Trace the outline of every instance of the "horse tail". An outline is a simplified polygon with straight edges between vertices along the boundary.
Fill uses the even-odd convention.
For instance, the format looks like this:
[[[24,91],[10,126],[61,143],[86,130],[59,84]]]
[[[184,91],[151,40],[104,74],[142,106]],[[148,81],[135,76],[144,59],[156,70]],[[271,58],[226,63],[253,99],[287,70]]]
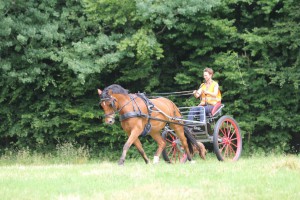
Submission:
[[[187,139],[188,147],[191,154],[195,153],[194,152],[193,145],[195,145],[196,142],[197,144],[197,142],[194,137],[193,137],[188,129],[189,128],[184,127],[184,134]]]
[[[201,158],[205,159],[205,149],[202,149],[193,135],[192,135],[187,127],[184,127],[184,134],[187,139],[188,147],[191,154],[195,153],[194,152],[194,148],[192,147],[194,147],[198,150],[199,154],[201,157]]]

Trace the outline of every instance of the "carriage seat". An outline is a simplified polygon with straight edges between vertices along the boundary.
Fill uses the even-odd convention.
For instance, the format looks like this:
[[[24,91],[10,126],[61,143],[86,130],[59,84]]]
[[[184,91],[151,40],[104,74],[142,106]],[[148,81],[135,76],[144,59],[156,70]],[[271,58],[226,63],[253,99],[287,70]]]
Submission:
[[[215,118],[221,115],[222,108],[224,107],[224,104],[221,104],[221,102],[217,102],[214,106],[211,112],[209,113],[205,113],[206,117],[206,118],[210,119],[210,120]],[[200,119],[201,112],[199,115],[195,115],[194,118],[195,121],[199,121]],[[204,111],[204,107],[202,105],[201,107],[203,108],[203,112]],[[205,117],[201,118],[204,119],[204,118]],[[202,115],[204,115],[203,113]]]
[[[222,109],[224,106],[225,105],[221,104],[221,102],[217,102],[214,106],[211,112],[210,114],[209,112],[209,117],[219,116],[217,115],[221,114]]]

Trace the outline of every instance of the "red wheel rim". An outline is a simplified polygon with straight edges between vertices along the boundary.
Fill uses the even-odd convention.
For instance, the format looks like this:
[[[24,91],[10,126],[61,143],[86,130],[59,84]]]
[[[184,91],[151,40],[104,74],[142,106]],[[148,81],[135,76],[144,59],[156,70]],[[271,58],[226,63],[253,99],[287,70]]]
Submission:
[[[166,137],[166,140],[167,144],[166,149],[167,155],[171,163],[183,163],[186,161],[187,157],[187,156],[184,151],[183,147],[182,147],[180,142],[179,139],[176,138],[176,136],[170,133],[168,133]]]
[[[218,136],[218,145],[219,151],[222,156],[224,160],[236,160],[239,158],[239,154],[241,146],[241,138],[240,134],[239,129],[234,121],[230,119],[227,119],[222,122],[222,124],[219,129]]]

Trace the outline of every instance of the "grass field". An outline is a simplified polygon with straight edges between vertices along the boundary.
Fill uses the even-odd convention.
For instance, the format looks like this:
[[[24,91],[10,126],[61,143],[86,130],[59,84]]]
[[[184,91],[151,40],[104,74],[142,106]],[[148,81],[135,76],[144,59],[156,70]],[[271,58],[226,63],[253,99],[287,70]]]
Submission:
[[[300,199],[300,156],[278,156],[242,158],[237,162],[218,162],[215,157],[211,155],[206,161],[196,160],[196,164],[167,164],[161,161],[158,165],[150,164],[146,166],[142,160],[134,161],[126,161],[125,166],[121,167],[117,166],[117,162],[95,162],[90,161],[83,164],[22,164],[12,163],[5,165],[2,163],[0,167],[0,196],[1,200],[12,199],[111,199],[166,199],[171,200],[184,199],[188,200],[193,199],[244,199],[276,199],[280,200],[285,199]]]

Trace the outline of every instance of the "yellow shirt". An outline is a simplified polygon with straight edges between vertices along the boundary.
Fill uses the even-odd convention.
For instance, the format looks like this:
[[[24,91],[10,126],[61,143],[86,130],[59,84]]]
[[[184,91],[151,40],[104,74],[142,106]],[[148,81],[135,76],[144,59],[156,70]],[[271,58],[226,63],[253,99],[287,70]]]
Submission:
[[[218,93],[216,97],[213,96],[209,94],[204,94],[204,92],[202,92],[201,97],[202,99],[200,104],[203,105],[207,105],[207,104],[211,105],[215,105],[217,102],[221,102],[221,93],[219,89],[218,88]],[[219,85],[218,84],[218,83],[214,81],[213,80],[211,84],[207,89],[206,84],[202,84],[200,87],[201,90],[203,91],[207,91],[212,93],[214,92],[214,88]]]

